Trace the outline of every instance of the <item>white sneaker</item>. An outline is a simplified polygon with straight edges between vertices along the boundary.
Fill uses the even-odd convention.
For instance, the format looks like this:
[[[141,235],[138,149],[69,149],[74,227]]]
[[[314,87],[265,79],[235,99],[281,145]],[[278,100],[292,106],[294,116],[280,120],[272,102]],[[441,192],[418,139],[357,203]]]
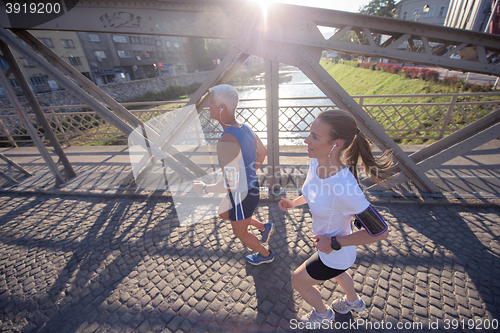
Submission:
[[[350,311],[353,310],[357,312],[361,312],[361,311],[365,310],[366,306],[364,302],[361,298],[357,297],[359,298],[352,304],[350,304],[347,300],[345,296],[343,298],[337,299],[332,303],[332,306],[335,311],[342,314],[346,314]]]
[[[309,327],[318,327],[318,328],[322,327],[322,324],[326,323],[333,322],[335,318],[335,314],[330,307],[327,306],[327,312],[323,315],[318,312],[314,309],[309,313],[305,315],[301,318],[302,323],[306,326]]]

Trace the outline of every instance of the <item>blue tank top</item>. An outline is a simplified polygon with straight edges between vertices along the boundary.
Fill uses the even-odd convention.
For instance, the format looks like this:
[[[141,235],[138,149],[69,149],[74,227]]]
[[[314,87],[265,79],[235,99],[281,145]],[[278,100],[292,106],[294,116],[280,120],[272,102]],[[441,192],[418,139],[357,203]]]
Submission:
[[[257,138],[248,125],[242,123],[241,127],[227,127],[222,134],[229,133],[233,135],[238,141],[240,145],[243,158],[243,161],[246,173],[246,178],[248,187],[244,190],[250,189],[257,185],[257,179],[255,167],[256,159],[256,148]]]

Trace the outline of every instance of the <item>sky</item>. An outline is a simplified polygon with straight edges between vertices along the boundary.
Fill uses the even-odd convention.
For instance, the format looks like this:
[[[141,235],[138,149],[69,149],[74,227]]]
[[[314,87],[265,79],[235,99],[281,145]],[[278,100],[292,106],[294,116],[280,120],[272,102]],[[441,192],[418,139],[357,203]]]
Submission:
[[[358,12],[360,7],[368,4],[371,0],[275,0],[275,2],[285,3],[304,6],[324,8],[343,11],[354,12]]]

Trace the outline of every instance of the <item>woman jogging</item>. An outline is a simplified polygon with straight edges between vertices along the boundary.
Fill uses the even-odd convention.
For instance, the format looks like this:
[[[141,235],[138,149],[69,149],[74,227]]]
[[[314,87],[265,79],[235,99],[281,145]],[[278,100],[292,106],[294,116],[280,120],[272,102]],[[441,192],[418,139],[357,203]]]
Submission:
[[[388,237],[387,225],[365,197],[359,185],[357,169],[358,159],[361,158],[361,165],[365,172],[378,183],[382,183],[390,177],[389,168],[393,165],[390,153],[386,152],[379,159],[373,156],[370,146],[363,133],[358,130],[356,120],[346,110],[327,110],[318,115],[311,125],[310,133],[305,142],[308,147],[308,155],[311,159],[310,166],[302,191],[303,195],[293,200],[282,198],[278,205],[283,211],[303,204],[308,203],[313,219],[312,224],[314,245],[318,250],[293,273],[292,284],[306,302],[312,306],[313,310],[301,318],[304,325],[334,321],[335,315],[331,308],[323,303],[321,295],[316,285],[334,277],[347,295],[343,298],[335,300],[332,305],[333,309],[339,313],[345,314],[352,310],[360,312],[366,308],[362,299],[356,293],[353,280],[347,271],[356,260],[356,246],[380,241]],[[353,214],[365,228],[352,233],[351,225]]]

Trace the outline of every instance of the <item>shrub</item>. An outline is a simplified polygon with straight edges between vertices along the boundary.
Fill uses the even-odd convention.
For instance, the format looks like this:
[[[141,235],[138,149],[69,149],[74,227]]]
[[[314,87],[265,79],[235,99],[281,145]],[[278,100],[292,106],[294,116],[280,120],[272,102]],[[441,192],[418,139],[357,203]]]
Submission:
[[[394,64],[388,63],[378,63],[376,66],[377,70],[378,70],[394,74],[398,74],[401,69],[401,65]]]
[[[342,60],[338,62],[341,64],[348,65],[352,67],[356,67],[354,68],[360,67],[360,63],[358,61]]]
[[[374,63],[364,62],[360,64],[360,67],[367,69],[373,70],[377,69],[376,68],[377,63]]]

